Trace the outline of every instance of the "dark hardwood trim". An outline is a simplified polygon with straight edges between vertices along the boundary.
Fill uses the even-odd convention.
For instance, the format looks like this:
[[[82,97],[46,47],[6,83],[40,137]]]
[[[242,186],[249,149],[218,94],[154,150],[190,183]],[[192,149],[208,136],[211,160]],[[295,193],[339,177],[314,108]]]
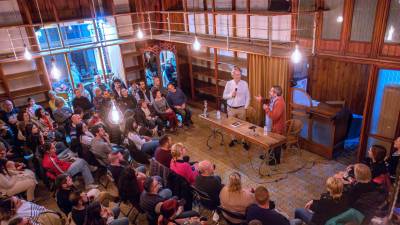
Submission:
[[[361,131],[360,136],[360,142],[357,153],[357,159],[360,163],[365,157],[366,147],[367,145],[369,129],[370,125],[370,121],[373,108],[373,103],[375,96],[376,85],[378,74],[379,71],[377,66],[373,64],[370,68],[369,78],[367,90],[367,95],[365,99],[364,109],[363,116]]]
[[[379,55],[380,55],[382,47],[383,47],[385,34],[386,30],[387,22],[389,16],[390,6],[391,0],[382,0],[378,2],[375,20],[375,24],[373,34],[372,45],[371,50],[370,57],[375,58]]]
[[[344,8],[343,19],[341,36],[340,43],[340,49],[339,53],[340,55],[344,55],[349,43],[351,35],[351,30],[353,15],[355,0],[345,0],[344,3]]]

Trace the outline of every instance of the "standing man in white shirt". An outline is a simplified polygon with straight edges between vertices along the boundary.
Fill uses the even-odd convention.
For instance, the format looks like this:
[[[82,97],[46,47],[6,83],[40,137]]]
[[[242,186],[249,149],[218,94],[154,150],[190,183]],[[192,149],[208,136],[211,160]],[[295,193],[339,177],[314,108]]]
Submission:
[[[227,101],[227,109],[228,117],[234,117],[242,120],[246,120],[246,110],[250,103],[250,94],[247,82],[242,80],[241,79],[242,73],[240,68],[236,66],[232,70],[231,75],[233,79],[227,82],[224,91],[223,95],[223,99]],[[233,147],[237,143],[238,143],[234,136],[232,140],[228,146]],[[249,145],[245,142],[243,142],[243,147],[247,150],[249,149]]]

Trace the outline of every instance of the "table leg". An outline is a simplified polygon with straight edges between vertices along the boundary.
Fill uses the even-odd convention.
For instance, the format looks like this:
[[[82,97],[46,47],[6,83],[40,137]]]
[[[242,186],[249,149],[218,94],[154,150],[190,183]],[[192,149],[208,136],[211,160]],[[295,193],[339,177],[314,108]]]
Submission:
[[[221,146],[224,145],[224,138],[222,132],[215,128],[212,128],[212,132],[211,133],[208,137],[207,142],[207,147],[210,149],[212,149],[212,147],[209,143],[212,137],[213,138],[215,139],[217,136],[218,134],[221,138],[220,146],[221,144]]]
[[[263,154],[262,157],[263,158],[259,168],[259,174],[261,177],[266,176],[271,176],[271,172],[270,174],[271,168],[270,170],[271,166],[270,167],[269,163],[271,160],[272,162],[273,160],[275,169],[276,169],[277,165],[277,159],[275,158],[274,149],[266,149]],[[264,165],[267,169],[268,172],[263,174],[261,170]]]

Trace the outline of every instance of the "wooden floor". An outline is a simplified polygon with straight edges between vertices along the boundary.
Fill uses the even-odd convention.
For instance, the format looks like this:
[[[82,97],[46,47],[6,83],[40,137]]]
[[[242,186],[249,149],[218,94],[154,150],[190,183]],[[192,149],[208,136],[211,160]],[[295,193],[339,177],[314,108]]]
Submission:
[[[255,146],[251,146],[250,151],[245,151],[242,147],[238,145],[232,148],[228,148],[229,136],[224,135],[225,144],[221,146],[219,138],[211,141],[213,147],[210,151],[206,145],[207,138],[211,133],[210,127],[195,114],[193,118],[195,124],[194,127],[188,130],[180,130],[178,134],[173,136],[173,142],[182,142],[188,149],[188,153],[192,160],[198,161],[207,159],[216,164],[216,174],[221,176],[225,184],[227,176],[234,171],[241,172],[243,181],[245,187],[256,187],[260,185],[267,187],[271,194],[271,198],[275,201],[277,208],[286,213],[289,217],[293,217],[294,209],[298,207],[302,207],[310,200],[314,198],[318,198],[321,193],[325,191],[325,179],[336,172],[345,168],[345,164],[332,160],[326,160],[308,151],[302,150],[300,155],[292,151],[283,151],[282,163],[278,167],[268,170],[263,163],[262,172],[270,172],[270,176],[259,177],[258,170],[261,163],[259,156],[262,151]],[[48,193],[44,188],[40,188],[38,195],[41,196],[39,203],[47,206],[52,209],[58,210],[53,199],[48,197]],[[109,190],[115,193],[115,190]]]

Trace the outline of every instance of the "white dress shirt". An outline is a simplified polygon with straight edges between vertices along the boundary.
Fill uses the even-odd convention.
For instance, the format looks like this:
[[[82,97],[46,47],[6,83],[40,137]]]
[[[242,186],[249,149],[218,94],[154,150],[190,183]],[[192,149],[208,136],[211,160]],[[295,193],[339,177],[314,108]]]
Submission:
[[[227,100],[227,105],[231,107],[239,107],[243,106],[247,109],[250,103],[250,94],[247,82],[242,80],[241,80],[237,83],[233,80],[231,80],[226,83],[223,95],[223,99]],[[235,97],[232,97],[232,95],[236,88],[237,88],[237,92]]]

